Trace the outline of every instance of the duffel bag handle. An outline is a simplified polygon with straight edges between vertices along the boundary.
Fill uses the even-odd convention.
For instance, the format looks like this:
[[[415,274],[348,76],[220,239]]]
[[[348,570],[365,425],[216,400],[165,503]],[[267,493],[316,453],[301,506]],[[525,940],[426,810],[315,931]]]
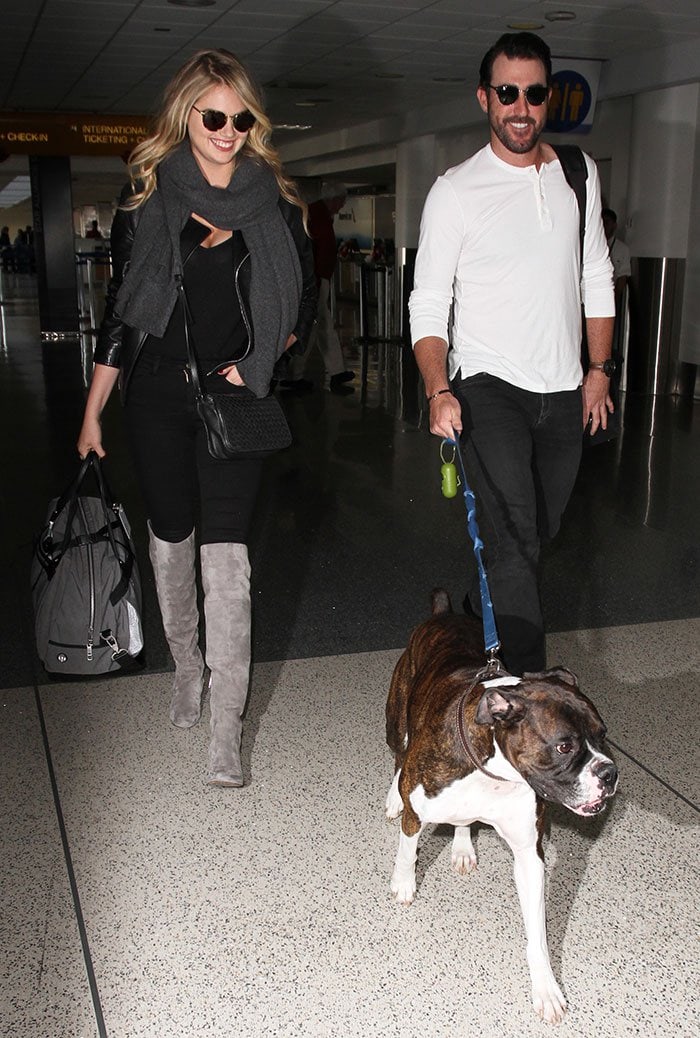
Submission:
[[[49,519],[48,525],[52,527],[66,506],[77,498],[80,488],[85,478],[93,463],[93,457],[99,461],[98,456],[91,450],[82,461],[77,475],[59,497],[55,507]]]
[[[107,535],[115,557],[120,561],[120,565],[127,568],[125,575],[127,584],[133,561],[131,550],[126,560],[121,561],[112,526],[112,522],[115,515],[121,524],[118,514],[112,506],[114,502],[101,465],[101,460],[95,451],[90,450],[82,461],[77,475],[60,496],[37,545],[37,554],[44,568],[52,574],[66,550],[70,541],[73,523],[78,505],[79,493],[88,472],[93,471],[104,515]],[[52,533],[55,523],[67,506],[68,512],[64,533],[60,545],[54,546],[52,539]],[[126,538],[127,546],[130,539]]]

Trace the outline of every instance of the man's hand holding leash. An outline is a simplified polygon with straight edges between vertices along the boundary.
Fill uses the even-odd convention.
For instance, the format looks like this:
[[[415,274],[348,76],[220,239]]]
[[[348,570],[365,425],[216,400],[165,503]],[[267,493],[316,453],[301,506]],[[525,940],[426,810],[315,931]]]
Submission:
[[[461,406],[449,388],[446,370],[446,362],[448,347],[445,340],[437,337],[426,337],[415,343],[414,352],[419,369],[423,378],[429,408],[431,433],[442,438],[457,439],[462,430]]]
[[[429,397],[430,419],[430,432],[438,436],[457,441],[462,430],[461,406],[449,389],[440,394]]]

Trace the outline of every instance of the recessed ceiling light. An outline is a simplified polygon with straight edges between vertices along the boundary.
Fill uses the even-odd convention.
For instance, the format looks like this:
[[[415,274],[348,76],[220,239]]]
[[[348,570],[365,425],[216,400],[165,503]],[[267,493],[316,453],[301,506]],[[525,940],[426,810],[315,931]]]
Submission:
[[[563,21],[573,21],[577,17],[575,12],[562,10],[545,13],[545,19],[550,22]]]
[[[20,203],[31,197],[31,185],[29,176],[21,175],[16,177],[5,186],[0,193],[0,208],[6,208]]]
[[[517,31],[535,31],[544,28],[543,23],[535,22],[516,22],[512,23],[508,23],[508,28]]]

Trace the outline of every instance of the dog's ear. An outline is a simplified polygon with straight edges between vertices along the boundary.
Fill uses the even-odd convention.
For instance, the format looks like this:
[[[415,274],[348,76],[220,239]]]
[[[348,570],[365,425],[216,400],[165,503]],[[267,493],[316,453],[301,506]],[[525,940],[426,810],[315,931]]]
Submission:
[[[576,675],[568,669],[562,666],[558,666],[551,669],[547,672],[549,676],[551,676],[559,678],[566,683],[571,685],[574,687],[578,687],[578,680]]]
[[[542,680],[542,678],[558,678],[566,685],[573,685],[574,689],[578,687],[578,680],[575,675],[564,666],[551,666],[548,671],[527,671],[522,676],[523,681],[527,680],[532,681]]]
[[[578,680],[575,674],[566,668],[558,666],[541,672],[527,672],[523,674],[523,679],[532,679],[557,678],[565,683],[577,688],[578,686]]]
[[[515,722],[521,720],[527,710],[527,703],[525,699],[505,686],[501,688],[493,686],[484,691],[476,711],[475,720],[477,724],[490,725],[497,721]]]

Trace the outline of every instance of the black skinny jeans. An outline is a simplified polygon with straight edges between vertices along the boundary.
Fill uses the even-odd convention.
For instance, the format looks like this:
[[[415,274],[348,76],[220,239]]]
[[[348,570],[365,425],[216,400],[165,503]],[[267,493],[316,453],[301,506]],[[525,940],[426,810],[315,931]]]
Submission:
[[[538,567],[541,542],[556,535],[579,468],[582,446],[582,395],[580,389],[541,395],[523,390],[485,373],[453,382],[453,390],[461,404],[464,429],[462,439],[466,472],[475,494],[477,519],[484,546],[484,557],[501,646],[501,659],[511,674],[520,675],[526,671],[541,671],[545,666],[545,637],[538,583]],[[468,593],[473,611],[482,613],[477,580]]]
[[[192,391],[181,364],[144,354],[138,361],[130,381],[124,410],[128,436],[139,482],[152,530],[158,538],[172,542],[183,541],[192,531],[199,515],[199,543],[247,543],[253,510],[260,482],[262,459],[216,460],[209,454],[203,425],[196,412]],[[211,376],[206,385],[220,392],[242,392],[220,376]]]

